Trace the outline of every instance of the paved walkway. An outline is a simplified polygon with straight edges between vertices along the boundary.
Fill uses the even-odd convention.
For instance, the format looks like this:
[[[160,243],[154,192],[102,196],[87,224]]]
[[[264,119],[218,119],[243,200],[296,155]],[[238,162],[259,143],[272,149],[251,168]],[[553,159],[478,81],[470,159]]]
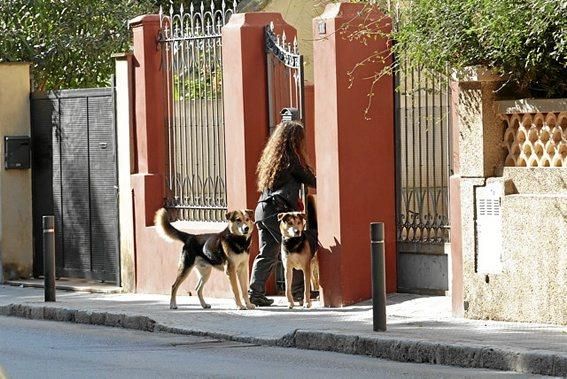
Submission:
[[[168,296],[156,295],[75,292],[57,291],[57,303],[43,303],[43,289],[0,285],[0,315],[6,315],[127,327],[137,329],[209,336],[263,344],[371,355],[392,360],[444,364],[466,367],[479,367],[567,377],[567,327],[547,325],[472,320],[452,318],[450,312],[450,298],[395,294],[388,296],[388,331],[382,333],[372,332],[372,307],[368,302],[337,309],[323,308],[317,303],[310,309],[287,309],[284,298],[276,298],[275,306],[248,311],[235,310],[232,299],[206,299],[213,307],[209,310],[202,310],[196,297],[178,296],[179,310],[170,310]]]

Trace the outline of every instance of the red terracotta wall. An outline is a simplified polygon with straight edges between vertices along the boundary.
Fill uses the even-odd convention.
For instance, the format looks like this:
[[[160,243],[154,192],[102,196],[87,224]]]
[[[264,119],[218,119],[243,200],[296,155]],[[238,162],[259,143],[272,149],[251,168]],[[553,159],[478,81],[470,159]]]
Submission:
[[[318,183],[318,206],[320,237],[324,247],[320,258],[324,303],[329,306],[341,306],[370,298],[370,262],[369,225],[373,220],[386,222],[387,286],[389,291],[394,291],[396,286],[393,96],[392,78],[384,77],[375,87],[376,96],[367,121],[364,114],[370,88],[370,81],[357,80],[350,89],[346,72],[376,49],[385,49],[386,41],[371,41],[366,45],[346,40],[334,32],[349,20],[356,19],[361,6],[354,4],[336,4],[328,7],[323,17],[327,28],[325,38],[319,39],[318,18],[314,22],[315,87],[306,85],[306,119],[308,150],[317,169]],[[159,20],[156,14],[131,21],[134,34],[134,54],[136,157],[135,162],[138,172],[132,175],[135,213],[137,292],[168,293],[176,273],[180,243],[166,243],[158,237],[153,226],[153,214],[163,203],[165,191],[165,119],[163,82],[160,67],[160,47],[156,39]],[[265,13],[235,14],[223,29],[223,58],[225,129],[227,168],[227,196],[229,209],[254,208],[258,197],[255,172],[257,163],[268,136],[266,61],[264,49],[264,27],[272,20],[278,33],[285,30],[289,40],[295,36],[295,29],[286,24],[279,14]],[[207,284],[206,296],[231,297],[227,281],[219,271]],[[207,232],[223,229],[223,224],[176,223],[177,228],[190,232]],[[192,291],[196,281],[192,274],[180,293]],[[360,78],[369,75],[363,68],[359,74]],[[257,243],[255,239],[252,259],[257,253]],[[273,293],[274,287],[268,287],[268,293]]]
[[[166,117],[161,64],[161,51],[157,38],[159,26],[159,15],[145,15],[130,21],[130,25],[133,31],[134,98],[135,148],[136,152],[134,166],[138,170],[131,177],[134,204],[136,285],[136,292],[169,294],[177,272],[177,264],[182,246],[180,242],[167,242],[158,237],[153,224],[154,212],[163,205],[165,192],[166,144]],[[205,296],[233,297],[224,274],[220,271],[213,273],[205,289]],[[176,227],[189,233],[197,233],[218,231],[224,228],[224,223],[200,223],[176,222]],[[196,283],[196,275],[191,275],[178,293],[182,295],[194,290]]]
[[[320,254],[321,278],[324,302],[326,306],[341,306],[351,304],[371,297],[370,255],[369,223],[379,221],[385,222],[386,276],[387,289],[390,293],[396,290],[395,204],[395,177],[393,81],[391,76],[382,77],[375,85],[373,103],[368,114],[364,115],[372,80],[364,80],[379,69],[380,62],[360,67],[351,87],[347,73],[374,52],[388,49],[386,39],[368,40],[366,44],[346,38],[351,30],[361,23],[379,19],[384,30],[389,30],[389,20],[376,11],[372,13],[360,13],[365,5],[341,3],[328,5],[323,15],[314,21],[315,141],[318,183],[317,196],[319,231],[323,250]]]

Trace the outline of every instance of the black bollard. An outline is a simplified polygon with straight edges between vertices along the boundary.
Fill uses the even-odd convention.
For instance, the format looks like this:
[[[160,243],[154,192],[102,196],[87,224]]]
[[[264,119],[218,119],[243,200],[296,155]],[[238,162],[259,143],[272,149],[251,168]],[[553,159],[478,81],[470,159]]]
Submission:
[[[386,331],[386,296],[385,273],[385,261],[384,238],[384,223],[380,222],[372,223],[370,228],[371,240],[372,293],[373,311],[373,331]]]
[[[47,302],[56,302],[55,279],[55,239],[54,216],[43,216],[42,222],[43,230],[44,277],[44,300]]]

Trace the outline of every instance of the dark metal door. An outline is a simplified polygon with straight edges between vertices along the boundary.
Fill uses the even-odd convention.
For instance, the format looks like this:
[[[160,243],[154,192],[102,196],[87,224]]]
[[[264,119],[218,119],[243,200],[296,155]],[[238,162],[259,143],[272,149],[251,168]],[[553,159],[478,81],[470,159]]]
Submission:
[[[34,243],[34,274],[38,276],[42,274],[41,216],[54,213],[56,225],[56,263],[58,276],[92,279],[119,283],[119,241],[117,185],[116,135],[114,117],[114,92],[112,88],[82,90],[66,90],[33,95],[31,101],[32,121],[33,191]]]

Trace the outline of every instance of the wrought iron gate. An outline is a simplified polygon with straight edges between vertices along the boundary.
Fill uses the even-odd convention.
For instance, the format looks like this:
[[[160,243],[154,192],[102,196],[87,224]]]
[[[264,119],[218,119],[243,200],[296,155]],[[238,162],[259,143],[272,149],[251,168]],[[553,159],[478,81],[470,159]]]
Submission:
[[[398,289],[401,292],[411,292],[437,294],[443,294],[448,288],[448,268],[445,247],[449,240],[449,201],[448,182],[450,171],[450,124],[450,91],[447,79],[439,75],[408,69],[401,56],[395,74],[397,90],[395,94],[396,120],[397,202]]]
[[[56,267],[58,276],[85,278],[120,283],[116,139],[114,111],[114,88],[102,88],[98,89],[56,91],[45,94],[33,94],[31,100],[32,142],[32,180],[34,247],[34,276],[43,274],[42,233],[41,219],[43,215],[54,215],[56,228]]]
[[[211,0],[210,5],[206,10],[202,2],[199,10],[195,10],[192,2],[188,13],[181,4],[179,12],[175,13],[172,6],[167,16],[160,10],[160,25],[161,29],[159,40],[162,47],[162,70],[164,74],[168,138],[168,161],[167,184],[168,192],[165,204],[174,218],[183,220],[222,221],[227,207],[223,99],[224,93],[222,75],[222,48],[221,29],[235,11],[238,2],[234,1],[229,8],[223,0],[220,9],[215,9],[215,1]]]
[[[267,61],[267,70],[269,122],[270,134],[281,119],[281,111],[285,108],[291,108],[297,110],[297,118],[304,123],[305,119],[304,76],[303,56],[299,52],[297,37],[291,42],[287,40],[285,31],[280,35],[275,34],[273,21],[265,28],[265,46]]]

